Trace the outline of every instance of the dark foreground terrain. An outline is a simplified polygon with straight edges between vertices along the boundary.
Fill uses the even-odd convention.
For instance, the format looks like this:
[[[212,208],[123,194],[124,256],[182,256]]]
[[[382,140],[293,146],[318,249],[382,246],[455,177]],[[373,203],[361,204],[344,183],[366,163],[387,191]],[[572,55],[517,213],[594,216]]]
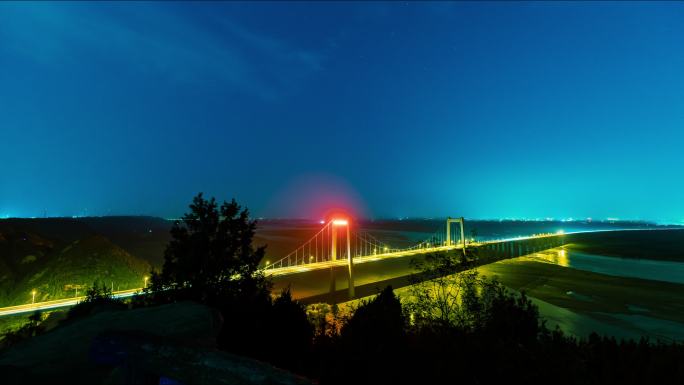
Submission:
[[[3,384],[74,383],[82,384],[155,383],[172,379],[177,383],[192,384],[304,384],[310,382],[265,363],[234,355],[217,349],[216,339],[222,324],[220,314],[208,307],[190,302],[185,302],[154,307],[123,311],[103,309],[86,318],[75,320],[27,341],[0,355],[0,370]]]
[[[615,312],[643,312],[651,295],[678,288],[678,284],[643,283],[649,294],[634,288],[627,304],[616,285],[634,283],[633,279],[614,279],[564,268],[565,259],[531,264],[519,258],[481,268],[488,275],[500,275],[504,284],[518,290],[512,292],[500,283],[477,274],[475,266],[495,261],[471,251],[465,257],[460,253],[430,254],[413,264],[395,263],[390,271],[375,272],[367,265],[369,281],[358,290],[380,293],[341,312],[338,307],[310,299],[308,308],[296,301],[284,286],[271,293],[269,280],[257,273],[264,254],[254,246],[268,238],[284,249],[315,229],[315,224],[301,223],[289,227],[279,222],[261,230],[261,236],[253,238],[254,224],[240,216],[234,202],[219,209],[200,195],[193,200],[192,215],[165,237],[172,239],[160,274],[152,273],[147,293],[124,302],[111,297],[112,284],[101,278],[121,274],[121,282],[129,275],[132,283],[161,262],[132,256],[133,251],[149,256],[165,236],[155,234],[169,223],[147,218],[81,221],[77,220],[5,221],[1,228],[6,277],[26,289],[49,278],[39,286],[49,296],[66,295],[64,279],[81,281],[78,271],[100,281],[87,289],[87,299],[69,310],[25,316],[23,326],[3,335],[0,363],[4,383],[74,383],[101,384],[170,383],[292,384],[318,382],[325,384],[373,383],[377,384],[462,382],[466,383],[679,384],[684,380],[684,345],[656,340],[618,340],[593,334],[578,339],[548,324],[525,291],[580,312],[600,312],[603,303]],[[634,233],[627,243],[622,243],[611,234],[568,237],[568,249],[596,253],[604,239],[607,253],[626,254],[625,250],[662,241],[670,246],[655,253],[663,260],[677,260],[680,238],[670,242],[663,232]],[[418,221],[415,229],[404,223],[375,230],[405,243],[427,231],[427,222]],[[583,290],[606,292],[587,302],[585,292],[563,291],[575,278],[592,280]],[[679,317],[665,300],[650,305],[653,316],[680,321]],[[401,283],[408,294],[399,301],[391,287],[372,287],[371,281]],[[298,281],[293,289],[297,292],[318,290]],[[627,253],[626,258],[642,258],[643,254]]]

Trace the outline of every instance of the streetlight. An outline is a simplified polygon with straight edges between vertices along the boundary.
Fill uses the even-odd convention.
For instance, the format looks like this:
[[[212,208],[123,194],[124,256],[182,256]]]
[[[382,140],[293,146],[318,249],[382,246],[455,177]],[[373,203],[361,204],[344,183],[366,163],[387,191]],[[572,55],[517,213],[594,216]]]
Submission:
[[[149,277],[148,276],[144,276],[144,288],[148,287],[147,286],[147,282]]]
[[[36,289],[35,291],[35,289],[33,290],[32,291],[32,304],[36,303],[35,302]]]

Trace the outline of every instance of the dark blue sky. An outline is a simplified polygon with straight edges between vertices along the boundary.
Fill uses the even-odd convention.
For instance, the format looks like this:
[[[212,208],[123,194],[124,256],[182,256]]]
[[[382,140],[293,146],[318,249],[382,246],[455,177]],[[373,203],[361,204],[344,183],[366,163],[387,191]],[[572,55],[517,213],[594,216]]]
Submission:
[[[0,216],[79,215],[127,214],[180,215],[198,190],[226,199],[234,196],[259,216],[316,216],[330,204],[352,205],[362,214],[375,217],[463,215],[478,218],[507,217],[612,217],[684,221],[684,3],[337,3],[131,3],[29,3],[0,3]]]

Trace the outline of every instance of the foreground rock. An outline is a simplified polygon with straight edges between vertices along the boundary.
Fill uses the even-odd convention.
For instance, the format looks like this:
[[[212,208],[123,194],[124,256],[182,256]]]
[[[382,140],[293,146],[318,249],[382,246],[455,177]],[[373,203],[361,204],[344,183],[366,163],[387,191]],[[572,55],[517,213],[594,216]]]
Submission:
[[[3,384],[22,383],[50,383],[125,384],[148,383],[214,384],[306,384],[307,380],[262,362],[216,350],[215,339],[221,324],[219,315],[209,308],[195,303],[179,303],[154,307],[131,310],[101,312],[56,328],[45,334],[26,341],[0,354],[0,371],[3,375]]]

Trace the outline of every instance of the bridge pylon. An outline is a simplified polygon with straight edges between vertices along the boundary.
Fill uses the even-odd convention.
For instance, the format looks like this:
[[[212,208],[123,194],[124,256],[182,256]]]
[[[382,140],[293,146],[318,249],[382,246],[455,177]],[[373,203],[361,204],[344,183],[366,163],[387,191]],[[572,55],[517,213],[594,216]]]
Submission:
[[[447,217],[446,224],[446,246],[452,246],[451,235],[451,223],[459,223],[460,227],[460,235],[462,246],[463,255],[466,256],[466,244],[464,232],[464,217],[455,218]]]
[[[344,226],[346,229],[346,247],[348,274],[348,294],[350,299],[353,299],[355,294],[353,257],[351,253],[351,233],[350,229],[351,225],[349,220],[335,219],[330,223],[332,224],[331,245],[331,261],[337,261],[338,237],[338,228]],[[331,295],[336,291],[335,267],[331,265],[330,290]]]

